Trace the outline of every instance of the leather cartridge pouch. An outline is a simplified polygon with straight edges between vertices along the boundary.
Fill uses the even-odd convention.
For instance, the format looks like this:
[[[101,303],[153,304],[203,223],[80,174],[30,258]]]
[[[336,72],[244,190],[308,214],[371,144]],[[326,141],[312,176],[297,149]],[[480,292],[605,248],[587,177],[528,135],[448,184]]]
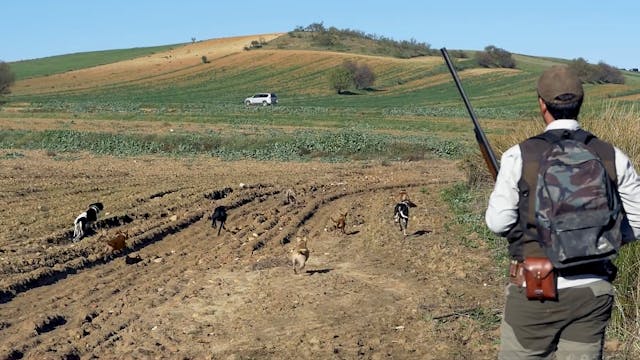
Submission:
[[[528,299],[533,300],[557,300],[556,274],[552,264],[548,258],[542,257],[526,257],[522,265],[524,269],[524,275],[526,283],[526,294]]]

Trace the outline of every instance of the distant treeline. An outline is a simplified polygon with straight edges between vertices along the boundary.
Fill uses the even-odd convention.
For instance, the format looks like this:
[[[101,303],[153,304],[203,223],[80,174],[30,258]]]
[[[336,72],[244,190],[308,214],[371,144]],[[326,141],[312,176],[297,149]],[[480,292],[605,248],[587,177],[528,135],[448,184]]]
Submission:
[[[311,33],[314,44],[323,47],[338,47],[344,44],[346,40],[358,39],[363,40],[376,41],[379,52],[402,58],[408,58],[438,54],[437,50],[431,49],[430,44],[423,42],[419,42],[414,39],[398,41],[390,38],[373,34],[368,34],[359,30],[347,29],[339,29],[335,27],[325,27],[321,21],[320,23],[313,23],[307,26],[298,26],[288,34],[294,38],[301,33]]]
[[[601,84],[607,83],[614,84],[625,84],[625,78],[620,70],[601,61],[596,65],[588,63],[583,57],[569,61],[568,66],[573,69],[584,83]],[[476,62],[479,66],[489,68],[516,68],[516,63],[510,52],[504,49],[489,45],[482,51],[477,52],[475,55]]]

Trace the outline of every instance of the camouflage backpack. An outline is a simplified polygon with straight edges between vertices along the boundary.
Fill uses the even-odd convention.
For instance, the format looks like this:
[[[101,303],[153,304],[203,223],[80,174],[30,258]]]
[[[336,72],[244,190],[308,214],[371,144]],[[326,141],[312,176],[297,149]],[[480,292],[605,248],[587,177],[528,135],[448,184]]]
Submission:
[[[614,259],[621,245],[621,223],[623,216],[617,190],[600,157],[587,144],[595,136],[583,130],[559,132],[549,131],[537,136],[551,145],[542,153],[535,191],[535,217],[538,233],[538,239],[555,268],[561,269],[607,259]]]

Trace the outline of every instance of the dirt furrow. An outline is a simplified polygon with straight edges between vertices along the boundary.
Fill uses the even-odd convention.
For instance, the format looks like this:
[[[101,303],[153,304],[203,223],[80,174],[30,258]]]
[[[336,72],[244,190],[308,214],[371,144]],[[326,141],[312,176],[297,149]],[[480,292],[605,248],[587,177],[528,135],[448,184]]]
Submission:
[[[19,219],[40,204],[37,196],[28,196],[26,202],[10,199],[16,208],[5,211],[11,234],[0,236],[0,269],[4,301],[0,302],[0,358],[48,359],[69,358],[193,359],[262,358],[324,358],[328,359],[379,358],[494,358],[492,333],[502,280],[492,268],[489,250],[473,236],[463,238],[439,193],[462,176],[451,161],[427,161],[410,163],[296,164],[217,161],[213,159],[124,159],[78,156],[66,161],[54,160],[44,154],[27,152],[17,171],[14,159],[0,159],[10,174],[20,171],[22,184],[11,183],[11,177],[0,178],[0,186],[7,184],[17,191],[28,189],[28,176],[69,176],[69,183],[47,188],[48,220]],[[95,233],[74,244],[69,243],[70,219],[92,199],[105,199],[105,213],[94,226]],[[402,188],[418,206],[412,209],[406,238],[393,222],[393,207]],[[306,237],[311,254],[301,275],[294,275],[288,256],[298,237]],[[220,204],[228,208],[227,230],[217,236],[208,216]],[[103,242],[120,230],[129,233],[124,250],[108,252]],[[331,219],[346,211],[345,232],[336,229]],[[288,203],[284,196],[290,187],[296,194],[296,203]],[[73,194],[76,187],[99,190]],[[70,175],[79,171],[87,176],[76,179]]]

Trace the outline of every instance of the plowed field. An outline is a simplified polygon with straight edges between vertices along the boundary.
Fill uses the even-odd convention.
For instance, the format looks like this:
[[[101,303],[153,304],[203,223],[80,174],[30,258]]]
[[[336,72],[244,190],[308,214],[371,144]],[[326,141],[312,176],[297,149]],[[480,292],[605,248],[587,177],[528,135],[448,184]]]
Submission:
[[[57,359],[494,359],[503,283],[487,249],[476,239],[463,237],[439,192],[463,178],[455,163],[449,161],[318,163],[225,162],[209,158],[114,158],[75,153],[56,154],[36,151],[2,151],[0,161],[0,358]],[[101,201],[106,207],[88,235],[76,244],[71,241],[73,219],[91,203]],[[393,207],[404,188],[417,206],[411,209],[408,237],[404,237],[393,220]],[[297,238],[307,238],[311,254],[303,273],[295,276],[287,257]],[[228,207],[226,229],[218,236],[208,220],[214,206]],[[129,234],[124,250],[113,251],[105,244],[120,230]],[[331,218],[348,211],[344,233],[336,229]],[[296,192],[297,202],[288,204],[284,195],[289,187]],[[479,245],[474,249],[462,243]]]

